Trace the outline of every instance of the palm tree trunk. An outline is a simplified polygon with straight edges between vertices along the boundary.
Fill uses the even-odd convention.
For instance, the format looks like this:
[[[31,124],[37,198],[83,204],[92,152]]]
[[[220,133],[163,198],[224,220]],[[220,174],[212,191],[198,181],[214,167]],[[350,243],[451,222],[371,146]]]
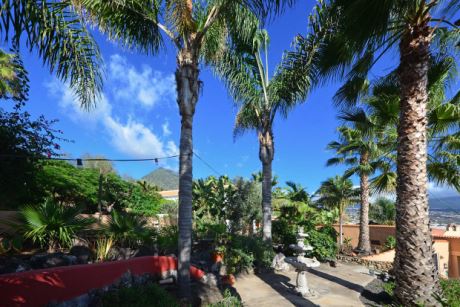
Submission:
[[[427,24],[409,28],[400,43],[400,62],[399,73],[401,92],[400,119],[398,129],[397,171],[398,175],[397,188],[396,244],[395,273],[396,281],[395,296],[400,303],[405,306],[414,306],[420,303],[429,306],[437,305],[432,295],[440,289],[437,270],[434,264],[431,233],[429,224],[427,190],[427,142],[426,138],[427,122],[427,75],[429,64],[430,29]]]
[[[360,187],[361,191],[360,195],[361,199],[360,218],[360,223],[359,238],[358,249],[362,252],[368,254],[371,252],[370,240],[369,229],[369,193],[370,195],[369,186],[369,178],[367,173],[360,173]],[[369,152],[363,152],[360,159],[361,159],[360,164],[362,166],[366,166],[369,161]]]
[[[339,213],[339,250],[342,251],[343,243],[343,211],[340,206]]]
[[[259,143],[260,141],[259,157],[262,163],[263,168],[262,173],[263,177],[262,186],[262,198],[263,220],[263,240],[271,242],[272,238],[272,220],[271,222],[272,214],[271,196],[272,190],[272,164],[274,153],[274,146],[272,134],[271,132],[266,132],[264,133],[259,133]]]
[[[192,184],[193,176],[192,169],[193,147],[192,131],[193,125],[193,118],[198,97],[199,89],[199,82],[198,78],[199,74],[196,58],[193,57],[193,53],[182,49],[178,56],[178,67],[176,71],[177,95],[181,118],[180,153],[179,162],[179,210],[178,223],[179,227],[178,258],[178,275],[179,293],[182,298],[190,299],[191,295],[190,280],[190,264],[192,241]]]

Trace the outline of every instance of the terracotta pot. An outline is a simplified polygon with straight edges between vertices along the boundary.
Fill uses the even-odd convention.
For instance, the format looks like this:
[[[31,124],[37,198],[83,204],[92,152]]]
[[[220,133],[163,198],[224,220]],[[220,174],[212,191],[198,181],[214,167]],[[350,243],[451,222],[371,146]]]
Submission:
[[[224,254],[222,252],[218,252],[214,251],[213,253],[212,251],[211,257],[213,262],[215,263],[222,262],[224,257]]]
[[[233,286],[235,284],[236,280],[235,276],[233,274],[229,274],[222,277],[222,283],[228,285]]]

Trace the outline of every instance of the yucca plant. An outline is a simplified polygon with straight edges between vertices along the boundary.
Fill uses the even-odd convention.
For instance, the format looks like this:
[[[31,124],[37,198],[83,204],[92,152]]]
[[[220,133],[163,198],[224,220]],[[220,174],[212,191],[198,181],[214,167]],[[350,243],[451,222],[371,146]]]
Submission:
[[[23,222],[20,228],[23,234],[26,239],[31,239],[34,243],[38,243],[42,247],[47,247],[50,252],[54,251],[58,248],[70,247],[72,243],[72,239],[76,236],[78,232],[84,229],[94,221],[91,219],[78,217],[82,210],[78,207],[67,206],[57,203],[50,199],[47,199],[41,204],[37,206],[28,205],[20,210],[20,216]]]

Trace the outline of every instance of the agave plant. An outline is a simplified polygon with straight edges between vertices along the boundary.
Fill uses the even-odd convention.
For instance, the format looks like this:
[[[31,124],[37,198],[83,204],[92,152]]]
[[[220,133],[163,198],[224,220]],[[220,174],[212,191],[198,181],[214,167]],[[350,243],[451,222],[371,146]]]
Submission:
[[[92,219],[84,218],[78,216],[81,211],[78,207],[67,206],[57,203],[50,199],[47,199],[41,204],[37,206],[28,205],[20,210],[20,215],[23,223],[20,227],[25,238],[29,239],[43,247],[47,246],[49,251],[53,251],[59,248],[70,247],[73,239],[79,231],[84,229],[94,221]]]

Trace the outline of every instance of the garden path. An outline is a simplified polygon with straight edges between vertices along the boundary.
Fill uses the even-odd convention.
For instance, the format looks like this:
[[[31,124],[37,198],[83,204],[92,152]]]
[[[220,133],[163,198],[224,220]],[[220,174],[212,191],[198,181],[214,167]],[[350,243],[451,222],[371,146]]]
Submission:
[[[297,295],[290,290],[295,286],[296,274],[294,270],[284,273],[267,273],[255,275],[247,275],[239,277],[234,286],[241,297],[244,305],[249,307],[268,306],[284,307],[285,306],[339,306],[343,307],[352,306],[364,306],[359,298],[365,286],[376,277],[368,275],[368,269],[360,265],[346,264],[338,264],[337,268],[333,268],[326,264],[321,264],[320,268],[310,269],[307,275],[309,286],[320,295],[316,298],[306,299]]]

